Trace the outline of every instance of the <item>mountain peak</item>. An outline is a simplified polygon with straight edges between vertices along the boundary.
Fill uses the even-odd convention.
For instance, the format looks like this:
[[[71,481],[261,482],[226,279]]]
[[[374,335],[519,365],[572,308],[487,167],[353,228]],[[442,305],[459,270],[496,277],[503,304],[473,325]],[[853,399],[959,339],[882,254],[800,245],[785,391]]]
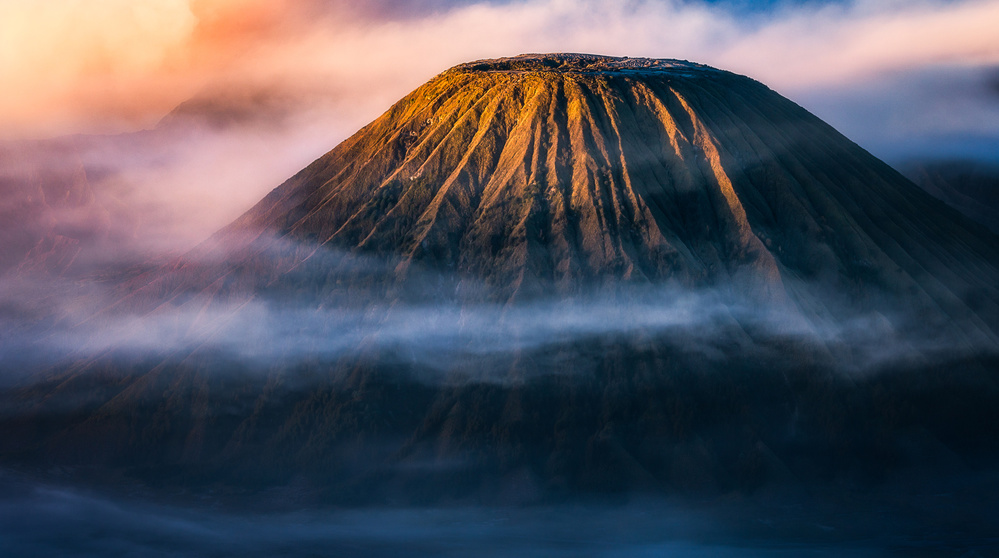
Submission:
[[[721,71],[712,67],[683,60],[619,57],[589,54],[571,53],[532,54],[510,57],[480,60],[461,64],[448,71],[454,73],[489,72],[543,72],[589,74],[625,74],[641,72],[680,73],[693,71],[721,73]]]
[[[859,471],[865,482],[902,462],[975,462],[995,447],[995,426],[968,437],[982,424],[996,425],[994,350],[999,329],[999,249],[994,239],[802,108],[749,78],[684,62],[569,55],[529,55],[460,66],[420,86],[367,126],[285,182],[203,246],[168,266],[137,278],[112,309],[76,329],[123,323],[141,346],[160,347],[161,331],[180,331],[167,356],[123,348],[49,377],[33,391],[13,391],[8,407],[31,414],[0,416],[0,458],[63,454],[156,475],[229,480],[259,489],[262,481],[297,487],[299,475],[340,494],[389,495],[395,485],[438,497],[479,487],[505,494],[510,477],[561,494],[564,487],[744,487],[749,492],[771,475],[840,481]]]
[[[459,65],[420,86],[367,126],[280,186],[215,238],[230,251],[222,259],[237,267],[263,250],[258,241],[244,250],[247,239],[277,238],[298,248],[269,278],[300,267],[317,252],[329,249],[388,257],[399,262],[387,283],[404,282],[412,267],[442,271],[458,285],[473,283],[492,300],[503,301],[622,285],[659,285],[719,289],[759,302],[797,305],[811,315],[837,312],[843,305],[817,293],[830,293],[866,310],[886,311],[899,302],[949,316],[979,314],[992,323],[999,314],[999,288],[966,262],[999,262],[995,247],[968,230],[966,222],[879,160],[794,103],[748,77],[685,61],[570,54],[531,54]],[[443,296],[454,296],[449,283],[439,289]]]

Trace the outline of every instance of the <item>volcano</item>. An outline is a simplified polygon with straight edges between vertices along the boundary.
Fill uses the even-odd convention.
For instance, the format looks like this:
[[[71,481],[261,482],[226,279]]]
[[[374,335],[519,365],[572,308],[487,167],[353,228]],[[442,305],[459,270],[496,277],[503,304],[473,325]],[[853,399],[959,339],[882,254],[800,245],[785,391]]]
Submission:
[[[151,485],[258,488],[304,482],[332,501],[462,498],[529,500],[590,491],[740,491],[773,483],[871,481],[957,453],[964,462],[994,464],[998,388],[995,353],[999,319],[999,250],[995,237],[940,202],[799,106],[752,79],[686,61],[555,54],[478,61],[453,67],[409,94],[378,119],[301,171],[200,247],[169,265],[123,283],[114,303],[72,330],[95,330],[126,315],[128,325],[169,322],[180,334],[131,346],[97,343],[6,391],[2,453],[8,461],[48,468],[55,463],[102,476],[122,475]]]
[[[200,249],[225,264],[210,276],[260,275],[254,267],[261,252],[273,252],[275,240],[296,245],[295,253],[267,271],[267,283],[308,261],[323,246],[397,260],[390,282],[401,282],[411,266],[448,272],[486,287],[475,295],[503,303],[554,292],[567,296],[596,285],[671,283],[682,287],[719,286],[762,301],[790,304],[811,314],[833,312],[813,290],[842,294],[852,303],[877,306],[884,299],[937,316],[969,318],[990,335],[999,313],[994,238],[969,229],[966,219],[914,188],[909,181],[803,109],[754,80],[689,62],[573,55],[530,55],[461,65],[444,72],[397,103],[387,113],[286,182]],[[187,290],[198,288],[197,282],[172,275]]]

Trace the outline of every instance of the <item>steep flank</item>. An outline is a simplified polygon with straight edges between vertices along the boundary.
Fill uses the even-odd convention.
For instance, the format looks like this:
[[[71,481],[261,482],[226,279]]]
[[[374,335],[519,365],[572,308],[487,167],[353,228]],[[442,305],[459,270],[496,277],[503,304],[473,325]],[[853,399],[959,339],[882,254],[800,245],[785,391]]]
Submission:
[[[753,232],[706,126],[667,81],[647,84],[649,73],[630,73],[602,66],[595,72],[576,72],[576,66],[540,71],[488,62],[456,67],[420,88],[371,125],[284,185],[233,226],[278,230],[300,239],[398,255],[481,277],[510,294],[553,282],[568,291],[596,277],[642,281],[670,279],[686,284],[701,283],[731,269],[748,267],[779,281],[774,260]]]
[[[993,162],[953,159],[923,161],[913,160],[902,163],[898,168],[905,175],[926,191],[989,229],[994,233],[999,234],[999,164]]]

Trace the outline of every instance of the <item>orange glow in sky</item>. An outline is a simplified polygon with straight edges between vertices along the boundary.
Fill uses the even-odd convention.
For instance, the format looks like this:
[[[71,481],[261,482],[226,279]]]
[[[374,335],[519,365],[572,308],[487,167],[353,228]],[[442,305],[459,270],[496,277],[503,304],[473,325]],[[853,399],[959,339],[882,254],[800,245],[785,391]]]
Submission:
[[[390,9],[364,15],[312,0],[49,0],[42,2],[0,0],[0,137],[57,135],[63,133],[131,130],[151,126],[176,105],[207,87],[248,87],[286,91],[306,104],[322,97],[349,104],[387,103],[452,64],[477,58],[533,52],[572,51],[620,55],[685,58],[737,71],[757,78],[781,90],[825,87],[874,75],[933,64],[999,65],[999,0],[896,2],[873,0],[787,7],[749,22],[715,5],[658,1],[620,2],[616,0],[536,0],[499,4],[458,2],[451,8],[401,18]]]

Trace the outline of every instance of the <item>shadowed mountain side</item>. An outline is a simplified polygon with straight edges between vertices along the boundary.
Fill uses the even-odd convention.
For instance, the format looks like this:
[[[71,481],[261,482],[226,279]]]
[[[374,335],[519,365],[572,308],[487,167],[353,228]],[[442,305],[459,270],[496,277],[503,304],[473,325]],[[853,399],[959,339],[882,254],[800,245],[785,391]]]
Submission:
[[[81,253],[92,258],[97,247],[107,250],[121,230],[114,230],[113,224],[127,223],[128,211],[111,193],[94,187],[81,156],[82,139],[67,138],[43,142],[4,142],[0,147],[0,275],[11,273],[63,273],[76,263]]]
[[[999,392],[995,359],[963,359],[885,367],[868,376],[846,377],[821,349],[787,339],[762,340],[750,351],[729,339],[717,339],[711,357],[690,348],[682,330],[659,336],[584,339],[523,352],[454,363],[450,381],[425,381],[443,374],[388,354],[301,363],[280,370],[256,369],[218,354],[165,362],[149,371],[145,362],[119,359],[109,374],[96,372],[42,383],[3,400],[3,462],[45,471],[54,465],[79,477],[114,483],[138,481],[151,488],[249,496],[264,488],[285,487],[299,503],[454,502],[534,502],[596,493],[651,492],[710,495],[753,492],[763,487],[840,486],[844,491],[909,475],[962,475],[996,465],[994,440]],[[507,382],[469,381],[468,374],[491,369]]]
[[[553,292],[569,295],[600,285],[664,283],[690,287],[714,286],[762,302],[795,308],[810,319],[836,317],[858,310],[915,309],[942,323],[957,318],[968,335],[992,338],[999,319],[999,253],[994,243],[969,228],[966,220],[804,110],[751,79],[687,62],[570,55],[527,56],[457,66],[417,89],[368,126],[279,187],[170,273],[148,276],[153,283],[133,297],[134,308],[149,307],[141,298],[151,293],[154,301],[175,288],[200,289],[244,268],[251,276],[264,272],[272,286],[322,247],[400,258],[395,281],[403,279],[412,265],[455,274],[458,280],[440,289],[441,296],[469,296],[507,302]],[[291,248],[276,266],[260,269],[259,254],[272,251],[276,238]],[[470,295],[460,290],[466,278],[483,284]],[[195,264],[199,258],[220,262],[213,270]]]
[[[935,161],[909,161],[900,166],[901,171],[923,189],[990,229],[994,233],[999,234],[999,164],[982,161],[962,160],[937,160]]]

